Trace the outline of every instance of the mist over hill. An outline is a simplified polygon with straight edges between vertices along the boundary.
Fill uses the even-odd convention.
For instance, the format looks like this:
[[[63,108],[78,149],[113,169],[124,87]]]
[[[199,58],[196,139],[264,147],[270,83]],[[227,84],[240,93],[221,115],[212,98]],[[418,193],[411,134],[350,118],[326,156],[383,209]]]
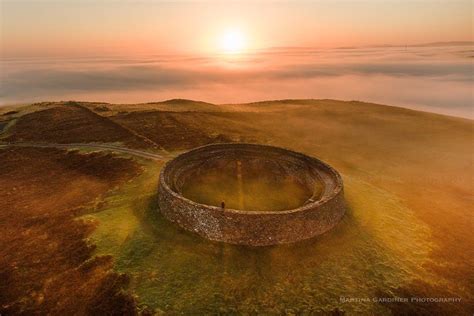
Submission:
[[[45,59],[2,59],[2,84],[0,88],[0,104],[67,100],[102,101],[114,103],[138,103],[176,98],[195,99],[213,103],[238,103],[277,99],[332,99],[355,100],[393,105],[439,113],[472,118],[473,62],[474,51],[472,43],[460,42],[405,46],[341,48],[337,49],[303,48],[283,48],[250,52],[231,58],[222,55],[206,56],[197,55],[116,57]]]

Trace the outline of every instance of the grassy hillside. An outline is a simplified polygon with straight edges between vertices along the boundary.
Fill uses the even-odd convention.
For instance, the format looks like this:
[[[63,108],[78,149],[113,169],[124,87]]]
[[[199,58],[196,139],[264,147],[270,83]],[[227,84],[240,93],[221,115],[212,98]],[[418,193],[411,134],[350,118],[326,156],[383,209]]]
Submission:
[[[118,188],[96,198],[96,203],[82,219],[97,224],[89,242],[97,246],[95,254],[113,256],[115,272],[123,273],[130,278],[129,293],[134,295],[139,310],[173,313],[193,312],[208,313],[279,313],[330,312],[337,308],[350,313],[383,314],[471,314],[474,309],[474,280],[471,273],[474,262],[474,224],[471,212],[473,202],[473,121],[464,119],[368,103],[325,100],[289,100],[226,105],[215,105],[185,100],[173,100],[169,102],[132,105],[79,103],[73,107],[68,102],[19,108],[21,112],[7,115],[2,121],[9,123],[2,140],[45,142],[120,142],[123,146],[137,147],[152,151],[165,149],[172,155],[187,149],[213,142],[244,141],[282,146],[320,158],[335,167],[342,174],[349,208],[344,220],[332,231],[316,239],[299,244],[255,249],[208,242],[169,223],[160,216],[156,204],[156,185],[161,163],[138,161],[144,171]],[[376,297],[461,297],[461,303],[432,303],[412,302],[405,304],[366,301],[344,304],[339,297]],[[14,300],[31,294],[25,286],[14,296],[9,292],[0,299],[2,304],[16,304]],[[57,207],[53,204],[48,208],[37,208],[47,224]],[[57,300],[44,286],[46,280],[40,279],[35,293]],[[24,176],[21,180],[40,190],[49,183]],[[11,187],[14,176],[0,178],[1,191]],[[3,260],[1,267],[6,276],[10,276],[12,260]],[[7,170],[13,175],[22,171],[22,164],[9,164]],[[42,154],[44,169],[51,170],[48,154]],[[28,301],[29,309],[40,309],[43,303]],[[6,162],[5,149],[0,149],[0,163]],[[31,198],[31,205],[44,200],[38,195]],[[9,204],[8,212],[17,212],[18,204]],[[35,153],[26,151],[20,155],[33,159]],[[18,240],[17,248],[26,247],[26,241]],[[87,235],[79,234],[75,237],[78,243]],[[52,264],[52,259],[43,258],[42,264]],[[90,171],[83,169],[77,173],[91,175]],[[54,165],[64,168],[65,161]],[[69,191],[78,186],[72,183]]]
[[[107,312],[116,313],[134,313],[135,303],[132,297],[121,290],[129,283],[129,277],[111,272],[113,258],[105,256],[101,257],[94,257],[94,245],[89,244],[86,239],[94,228],[92,224],[74,219],[95,207],[105,193],[140,173],[140,167],[130,160],[101,154],[82,154],[53,149],[17,148],[0,150],[0,210],[1,229],[0,234],[0,298],[2,314],[90,314]]]

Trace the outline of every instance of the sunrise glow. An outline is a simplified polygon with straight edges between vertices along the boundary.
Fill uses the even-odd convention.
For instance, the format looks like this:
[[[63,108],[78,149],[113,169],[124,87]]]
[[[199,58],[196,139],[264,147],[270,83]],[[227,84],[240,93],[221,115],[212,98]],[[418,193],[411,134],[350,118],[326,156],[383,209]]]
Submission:
[[[473,0],[0,0],[0,315],[314,315],[474,315],[474,222],[472,218],[474,183],[474,47]]]
[[[237,29],[229,29],[224,32],[220,40],[220,47],[224,53],[230,54],[234,54],[242,52],[246,46],[246,40],[245,36],[243,32]]]

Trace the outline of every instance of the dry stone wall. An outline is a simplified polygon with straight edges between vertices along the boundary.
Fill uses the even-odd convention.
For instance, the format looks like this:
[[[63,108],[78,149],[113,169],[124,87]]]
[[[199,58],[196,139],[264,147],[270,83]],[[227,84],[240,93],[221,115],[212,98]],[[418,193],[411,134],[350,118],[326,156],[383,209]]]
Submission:
[[[207,239],[224,242],[254,246],[261,246],[290,243],[310,238],[324,233],[336,225],[344,215],[345,208],[342,179],[336,170],[318,159],[285,149],[266,145],[235,143],[203,146],[180,155],[167,163],[161,171],[158,192],[158,198],[159,208],[164,217],[185,229],[196,233]],[[213,159],[239,159],[243,161],[256,158],[277,162],[279,166],[284,166],[288,171],[301,178],[306,183],[322,182],[324,186],[323,191],[312,197],[299,208],[283,211],[258,212],[223,208],[194,202],[181,195],[180,189],[190,175],[206,161]]]

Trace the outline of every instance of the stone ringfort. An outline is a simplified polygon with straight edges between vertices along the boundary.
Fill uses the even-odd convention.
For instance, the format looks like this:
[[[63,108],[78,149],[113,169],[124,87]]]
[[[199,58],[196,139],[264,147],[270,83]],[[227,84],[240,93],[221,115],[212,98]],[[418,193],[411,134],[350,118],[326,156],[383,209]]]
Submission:
[[[345,206],[343,192],[343,183],[340,175],[334,168],[315,158],[286,149],[265,145],[237,143],[207,145],[186,152],[167,162],[161,171],[158,189],[158,202],[160,211],[164,217],[185,229],[196,233],[210,240],[253,246],[263,246],[290,243],[310,238],[322,234],[335,226],[345,214]],[[233,209],[199,203],[182,195],[182,187],[197,173],[207,166],[206,162],[239,160],[244,164],[256,161],[262,164],[278,167],[278,176],[291,176],[304,185],[312,193],[299,207],[287,210],[269,211],[251,211],[243,209]],[[318,183],[323,185],[316,189]]]

